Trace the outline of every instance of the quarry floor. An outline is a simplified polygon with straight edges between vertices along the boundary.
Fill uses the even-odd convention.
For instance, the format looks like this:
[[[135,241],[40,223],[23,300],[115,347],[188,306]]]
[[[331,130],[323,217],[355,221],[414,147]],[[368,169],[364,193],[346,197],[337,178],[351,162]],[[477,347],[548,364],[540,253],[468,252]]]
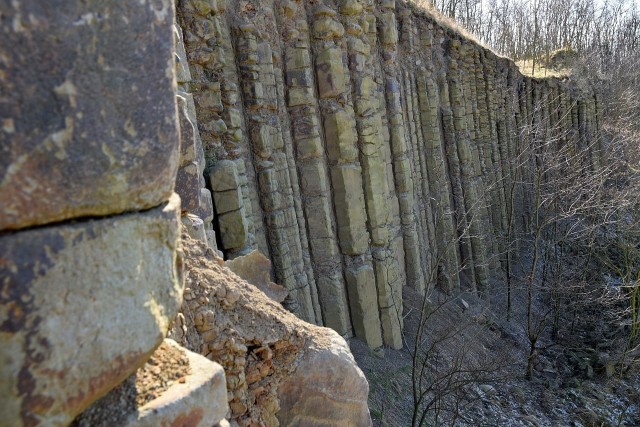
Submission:
[[[627,373],[623,379],[616,375],[607,378],[604,372],[595,372],[590,378],[586,373],[576,372],[567,362],[562,350],[552,349],[542,352],[536,364],[533,379],[527,382],[524,377],[527,357],[528,341],[525,334],[523,313],[515,313],[509,321],[495,313],[500,311],[469,293],[453,299],[434,291],[429,300],[443,302],[442,308],[430,317],[426,330],[429,343],[450,335],[452,337],[441,341],[440,350],[445,359],[451,360],[462,351],[478,366],[492,366],[482,382],[472,382],[461,388],[457,419],[445,414],[437,424],[432,417],[425,425],[489,426],[640,426],[640,376],[637,370]],[[412,406],[412,353],[409,348],[413,346],[422,298],[411,289],[405,287],[404,298],[405,346],[400,350],[385,348],[383,353],[372,351],[359,339],[350,339],[350,346],[356,360],[370,383],[369,405],[374,426],[411,426]]]

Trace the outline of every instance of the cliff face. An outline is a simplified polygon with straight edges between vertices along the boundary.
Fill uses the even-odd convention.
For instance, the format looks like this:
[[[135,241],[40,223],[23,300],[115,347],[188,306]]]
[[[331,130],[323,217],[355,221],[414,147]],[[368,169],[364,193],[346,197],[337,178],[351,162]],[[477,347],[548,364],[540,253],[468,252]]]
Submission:
[[[388,0],[290,1],[210,1],[184,0],[178,3],[178,19],[186,48],[179,61],[189,67],[183,86],[193,94],[208,186],[212,191],[219,245],[228,259],[258,249],[272,259],[276,281],[289,290],[288,308],[307,321],[331,327],[342,335],[362,337],[373,348],[383,345],[401,347],[402,286],[409,285],[421,292],[433,282],[452,292],[462,288],[485,290],[515,232],[527,233],[532,194],[513,182],[532,182],[537,165],[531,134],[554,134],[558,144],[592,151],[591,168],[598,169],[603,161],[600,147],[589,143],[599,129],[598,97],[568,81],[553,79],[538,80],[523,76],[512,61],[499,57],[409,4]]]

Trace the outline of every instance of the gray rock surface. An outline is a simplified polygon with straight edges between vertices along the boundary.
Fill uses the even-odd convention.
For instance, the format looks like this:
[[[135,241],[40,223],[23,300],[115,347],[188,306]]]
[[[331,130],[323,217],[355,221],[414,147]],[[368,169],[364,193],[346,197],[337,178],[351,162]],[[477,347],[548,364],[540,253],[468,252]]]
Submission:
[[[149,211],[52,227],[44,227],[0,236],[0,390],[0,426],[66,425],[88,405],[119,383],[142,364],[162,341],[182,301],[182,260],[178,249],[180,205],[178,196],[174,195],[169,202]]]
[[[18,2],[0,2],[0,57],[3,61],[0,76],[0,192],[0,229],[15,229],[78,217],[99,216],[151,208],[167,200],[173,191],[178,158],[178,125],[176,115],[173,33],[174,1],[130,2],[107,0],[98,2],[25,0]]]

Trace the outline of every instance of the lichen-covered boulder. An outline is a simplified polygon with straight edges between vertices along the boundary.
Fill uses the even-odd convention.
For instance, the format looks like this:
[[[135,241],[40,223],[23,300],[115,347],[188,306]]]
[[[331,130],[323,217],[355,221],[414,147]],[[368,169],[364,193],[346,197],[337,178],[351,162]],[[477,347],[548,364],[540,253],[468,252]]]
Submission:
[[[114,0],[91,2],[59,0],[25,0],[18,2],[0,1],[0,57],[2,61],[0,78],[0,229],[16,229],[79,217],[93,217],[151,208],[167,200],[173,191],[179,152],[179,143],[175,96],[175,65],[173,41],[174,2],[170,0],[125,2]]]
[[[162,341],[182,301],[182,259],[178,248],[180,207],[178,196],[173,196],[169,202],[149,211],[5,234],[0,237],[0,415],[0,426],[66,425],[88,405],[119,383],[142,364]]]

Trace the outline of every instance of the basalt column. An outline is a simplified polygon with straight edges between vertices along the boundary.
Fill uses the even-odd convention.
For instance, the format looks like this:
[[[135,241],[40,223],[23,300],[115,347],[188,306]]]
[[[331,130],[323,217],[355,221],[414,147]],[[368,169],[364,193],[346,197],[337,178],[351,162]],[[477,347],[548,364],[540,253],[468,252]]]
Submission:
[[[304,7],[291,2],[284,5],[280,8],[282,18],[280,27],[285,35],[284,43],[285,73],[287,92],[287,104],[291,122],[292,137],[308,231],[309,244],[318,291],[319,300],[325,325],[344,335],[350,336],[352,332],[342,261],[339,250],[332,204],[331,186],[328,171],[318,105],[315,95],[315,78],[312,66],[309,33]]]
[[[245,108],[249,113],[248,122],[249,133],[259,187],[261,208],[264,212],[271,258],[274,264],[276,280],[289,290],[288,307],[306,321],[315,322],[316,318],[311,288],[315,283],[309,283],[309,277],[306,272],[302,250],[300,231],[293,198],[293,193],[281,126],[277,111],[277,103],[275,88],[275,77],[271,57],[263,51],[270,48],[263,43],[258,44],[258,32],[254,25],[247,21],[236,27],[236,58],[239,65]]]
[[[261,217],[260,209],[255,202],[257,192],[247,177],[247,168],[243,156],[248,150],[248,144],[243,129],[243,118],[239,103],[236,67],[231,73],[229,65],[235,63],[226,16],[226,5],[224,1],[209,3],[192,0],[181,1],[178,10],[178,21],[184,33],[184,43],[192,80],[189,85],[195,101],[195,113],[206,161],[205,173],[213,198],[216,214],[215,223],[220,231],[219,242],[227,257],[232,257],[259,246],[266,250],[263,231],[254,225],[262,223],[250,220],[256,214]]]
[[[375,278],[369,247],[370,234],[367,228],[367,213],[365,209],[365,196],[363,180],[363,168],[360,162],[358,144],[358,134],[355,127],[356,121],[356,114],[351,104],[348,90],[349,76],[343,60],[343,45],[344,27],[337,19],[337,11],[320,5],[313,12],[313,30],[317,87],[324,124],[326,147],[329,162],[334,206],[337,221],[339,244],[346,268],[345,275],[354,331],[357,336],[363,339],[373,348],[382,345],[382,338]]]
[[[370,13],[365,16],[367,32],[363,31],[355,18],[358,8],[347,8],[358,2],[345,2],[340,10],[349,17],[344,19],[348,27],[347,44],[350,57],[360,54],[362,62],[351,62],[350,74],[358,142],[359,159],[362,167],[367,223],[370,236],[370,248],[375,274],[379,308],[384,343],[397,349],[402,346],[401,328],[402,310],[402,287],[405,281],[399,274],[392,245],[391,227],[394,216],[394,207],[389,192],[387,169],[388,147],[384,138],[381,116],[379,111],[380,103],[377,97],[378,87],[375,74],[377,52],[371,50],[375,48],[375,23],[367,21],[376,16]],[[391,12],[385,12],[382,16],[380,41],[385,46],[392,48],[398,41],[395,15]]]
[[[395,180],[395,188],[399,204],[404,250],[404,261],[406,276],[406,283],[422,293],[425,289],[425,276],[423,271],[421,247],[418,234],[418,227],[414,210],[416,202],[414,195],[414,183],[412,173],[412,163],[409,155],[411,140],[410,130],[406,126],[404,115],[402,99],[402,88],[399,78],[401,74],[400,68],[397,63],[398,51],[397,44],[385,45],[384,82],[390,139],[390,143],[393,159],[393,168]],[[403,39],[409,49],[413,49],[414,29],[411,14],[406,8],[402,21]],[[356,53],[349,56],[354,68],[353,62],[359,65],[360,56]]]

